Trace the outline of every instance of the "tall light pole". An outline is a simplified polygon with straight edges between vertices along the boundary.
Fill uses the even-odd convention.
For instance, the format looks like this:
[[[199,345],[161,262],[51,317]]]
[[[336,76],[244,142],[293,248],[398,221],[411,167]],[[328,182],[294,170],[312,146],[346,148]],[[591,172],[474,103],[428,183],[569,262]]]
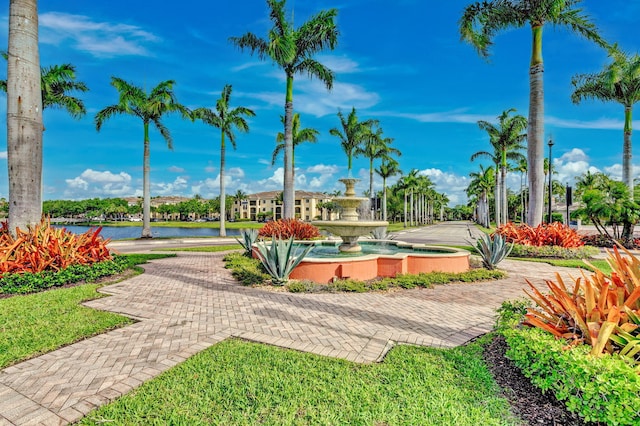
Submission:
[[[548,201],[548,215],[547,219],[548,219],[547,223],[552,224],[552,147],[554,144],[553,140],[551,136],[548,142],[549,150],[549,156],[548,167],[549,178]]]

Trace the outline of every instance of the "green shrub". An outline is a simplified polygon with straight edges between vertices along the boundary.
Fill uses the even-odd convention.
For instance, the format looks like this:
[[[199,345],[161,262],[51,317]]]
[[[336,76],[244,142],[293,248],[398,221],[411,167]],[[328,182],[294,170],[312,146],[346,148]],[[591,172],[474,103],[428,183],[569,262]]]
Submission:
[[[497,322],[497,326],[498,330],[506,328],[513,328],[522,322],[527,311],[527,310],[531,305],[531,301],[525,297],[520,299],[504,301],[497,310],[498,315]]]
[[[296,280],[287,282],[286,287],[287,291],[294,293],[311,292],[315,290],[317,286],[314,282],[306,280],[301,280],[299,281]]]
[[[261,262],[257,259],[249,258],[243,254],[235,251],[224,256],[225,268],[232,270],[232,275],[244,285],[259,285],[265,283],[270,278],[262,266]]]
[[[351,292],[362,293],[368,290],[366,283],[362,281],[351,279],[341,279],[334,282],[328,286],[336,291]]]
[[[20,274],[16,273],[12,274],[6,274],[0,277],[0,294],[23,294],[36,292],[51,288],[82,281],[91,282],[103,277],[119,273],[130,267],[130,260],[125,256],[116,256],[111,260],[104,261],[88,265],[83,265],[75,264],[56,272],[49,270],[35,273],[27,272]]]
[[[589,355],[590,345],[581,345],[567,348],[565,341],[555,339],[551,334],[536,328],[506,328],[500,331],[508,343],[507,357],[511,359],[532,382],[544,392],[551,391],[558,400],[564,401],[569,410],[578,414],[587,421],[598,422],[608,425],[640,425],[640,399],[638,395],[640,388],[640,371],[634,368],[620,356],[607,354],[596,357]]]
[[[572,259],[585,259],[590,258],[599,253],[598,249],[594,247],[588,246],[568,248],[557,246],[534,246],[518,244],[513,244],[513,248],[510,254],[510,257],[516,257],[549,258]]]

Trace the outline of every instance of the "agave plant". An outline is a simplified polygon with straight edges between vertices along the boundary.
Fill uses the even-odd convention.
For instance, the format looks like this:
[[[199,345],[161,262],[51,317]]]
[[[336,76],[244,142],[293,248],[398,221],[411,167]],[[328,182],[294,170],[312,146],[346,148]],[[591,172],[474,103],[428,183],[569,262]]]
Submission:
[[[483,266],[489,270],[495,269],[498,263],[499,263],[506,257],[507,257],[513,248],[513,244],[508,244],[504,236],[497,234],[492,236],[484,234],[477,242],[475,247],[482,258]]]
[[[236,238],[236,241],[242,246],[245,251],[245,256],[252,257],[253,245],[257,240],[259,231],[256,229],[240,229],[240,234],[243,240]]]
[[[273,237],[269,248],[266,243],[259,243],[256,245],[257,249],[257,255],[264,267],[271,276],[274,285],[282,285],[288,282],[290,274],[293,270],[303,259],[313,247],[311,244],[303,249],[295,249],[293,236],[287,240]]]

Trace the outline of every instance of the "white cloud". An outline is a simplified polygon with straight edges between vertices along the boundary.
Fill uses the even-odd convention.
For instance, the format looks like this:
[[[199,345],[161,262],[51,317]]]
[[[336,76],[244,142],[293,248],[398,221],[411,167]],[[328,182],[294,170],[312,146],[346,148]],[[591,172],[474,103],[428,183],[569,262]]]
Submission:
[[[389,111],[374,112],[376,116],[387,116],[404,118],[420,122],[437,123],[466,123],[477,124],[478,121],[483,120],[491,122],[495,120],[494,116],[467,113],[467,108],[454,109],[456,110],[438,112],[424,113],[405,113]]]
[[[306,172],[309,173],[330,174],[334,174],[338,172],[339,171],[339,167],[335,165],[331,165],[320,164],[312,166],[311,166],[306,169]]]
[[[115,174],[109,171],[96,171],[91,169],[87,169],[77,177],[65,180],[67,187],[64,192],[66,197],[75,198],[110,197],[122,197],[135,195],[135,192],[131,186],[131,176],[125,172]]]
[[[176,166],[172,166],[167,169],[169,172],[176,173],[184,173],[185,169],[181,167]]]
[[[271,176],[265,179],[259,180],[257,182],[258,186],[263,188],[262,191],[267,191],[279,189],[283,189],[284,177],[284,167],[280,167],[275,170]]]
[[[587,161],[588,157],[585,152],[581,149],[577,148],[574,148],[570,151],[565,153],[560,157],[560,161],[567,162]]]
[[[3,151],[1,152],[0,153],[0,159],[7,159],[7,151]]]
[[[256,67],[262,66],[268,63],[269,62],[260,61],[256,61],[258,62],[248,62],[231,68],[232,72],[237,72]]]
[[[430,168],[419,171],[419,174],[428,176],[435,185],[436,192],[445,193],[450,200],[449,204],[453,206],[458,204],[465,203],[467,199],[466,192],[469,182],[469,178],[466,176],[461,176],[453,173],[447,172],[434,168]]]
[[[184,177],[178,176],[173,182],[167,183],[151,183],[151,194],[154,196],[162,196],[183,195],[187,187],[188,179]]]
[[[563,119],[551,116],[545,116],[545,124],[561,128],[584,129],[618,130],[622,131],[624,127],[624,121],[617,119],[601,118],[594,120],[587,121],[583,120],[572,120]],[[640,126],[640,121],[633,121],[633,126],[636,127]]]
[[[345,56],[321,55],[317,58],[320,62],[337,74],[344,74],[361,72],[362,71],[359,67],[359,64],[351,59]]]
[[[147,44],[161,41],[158,37],[134,25],[95,21],[90,17],[82,15],[76,15],[57,12],[49,12],[39,15],[40,35],[41,43],[58,45],[64,42],[70,42],[74,48],[84,51],[98,57],[110,57],[128,55],[148,56]]]
[[[321,117],[330,114],[334,114],[339,110],[349,110],[353,107],[360,109],[370,108],[379,102],[380,96],[374,92],[369,92],[360,85],[340,82],[335,82],[331,91],[327,90],[323,83],[316,79],[312,80],[299,79],[296,83],[296,93],[294,97],[294,104],[296,111]],[[266,103],[271,107],[283,107],[284,97],[282,92],[271,91],[267,92],[251,93],[244,92],[235,94],[246,98],[257,99]]]

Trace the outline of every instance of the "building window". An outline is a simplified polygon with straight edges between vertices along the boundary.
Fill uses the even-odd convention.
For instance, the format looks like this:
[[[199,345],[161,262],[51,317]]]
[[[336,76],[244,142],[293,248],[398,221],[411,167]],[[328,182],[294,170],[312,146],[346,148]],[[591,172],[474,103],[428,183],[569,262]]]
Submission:
[[[301,200],[295,200],[295,205],[299,205],[297,206],[301,205]]]

